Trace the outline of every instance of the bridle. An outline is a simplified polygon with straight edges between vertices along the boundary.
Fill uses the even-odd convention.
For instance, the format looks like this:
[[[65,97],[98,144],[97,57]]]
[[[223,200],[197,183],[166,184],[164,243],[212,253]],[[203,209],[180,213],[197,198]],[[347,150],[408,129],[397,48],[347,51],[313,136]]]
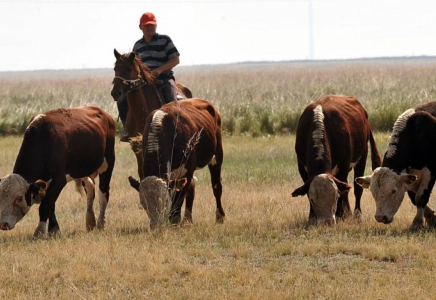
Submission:
[[[141,88],[147,84],[147,83],[142,77],[139,73],[137,79],[133,79],[129,80],[119,76],[115,76],[114,79],[118,79],[122,80],[122,82],[126,89],[126,94]],[[162,98],[162,95],[157,91],[156,91],[161,106],[165,104],[165,103]]]
[[[129,80],[119,76],[115,76],[114,79],[118,79],[122,80],[123,85],[126,87],[126,94],[138,89],[146,85],[147,83],[142,77],[139,73],[137,79],[135,79]]]

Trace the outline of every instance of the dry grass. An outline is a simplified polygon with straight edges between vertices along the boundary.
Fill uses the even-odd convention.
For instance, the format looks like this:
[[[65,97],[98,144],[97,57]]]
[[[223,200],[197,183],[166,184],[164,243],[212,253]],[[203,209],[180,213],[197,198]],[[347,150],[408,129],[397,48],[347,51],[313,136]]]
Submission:
[[[62,233],[59,238],[35,241],[31,237],[38,221],[38,214],[36,206],[11,232],[0,232],[0,299],[45,299],[49,298],[74,299],[313,299],[418,299],[434,297],[432,292],[436,265],[436,234],[432,231],[414,233],[407,231],[415,211],[409,200],[405,200],[394,222],[387,226],[376,223],[373,217],[375,208],[368,191],[364,193],[363,203],[364,223],[360,225],[350,219],[333,227],[306,227],[308,201],[304,198],[291,198],[290,192],[301,183],[295,168],[294,136],[252,139],[248,137],[228,137],[224,138],[225,154],[223,177],[223,203],[227,216],[225,225],[214,225],[215,205],[206,170],[196,172],[200,179],[193,211],[194,226],[170,227],[154,233],[149,231],[146,213],[140,208],[138,194],[128,185],[127,176],[135,173],[135,159],[127,144],[116,144],[117,158],[107,215],[106,230],[87,233],[85,227],[85,199],[80,199],[72,184],[68,185],[58,200],[57,213]],[[20,137],[1,138],[0,176],[10,172],[21,141]],[[387,134],[377,134],[381,152],[385,150]]]

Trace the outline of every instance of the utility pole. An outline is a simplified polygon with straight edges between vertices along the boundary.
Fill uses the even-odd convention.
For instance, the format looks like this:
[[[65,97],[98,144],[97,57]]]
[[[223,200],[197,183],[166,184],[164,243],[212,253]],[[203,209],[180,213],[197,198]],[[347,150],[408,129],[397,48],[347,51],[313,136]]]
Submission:
[[[308,11],[309,29],[309,58],[310,60],[314,60],[314,42],[313,23],[313,15],[312,4],[312,0],[308,0]]]

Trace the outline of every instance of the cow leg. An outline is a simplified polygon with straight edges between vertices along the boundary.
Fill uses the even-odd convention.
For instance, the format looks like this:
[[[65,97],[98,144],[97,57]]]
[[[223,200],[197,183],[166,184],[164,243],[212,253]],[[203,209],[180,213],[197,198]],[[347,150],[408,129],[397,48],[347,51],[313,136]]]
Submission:
[[[172,200],[171,207],[169,215],[169,219],[171,224],[176,225],[180,223],[181,219],[181,208],[183,204],[185,196],[187,193],[187,191],[190,186],[190,179],[188,179],[188,181],[185,187],[180,191],[175,192]]]
[[[222,194],[221,169],[222,164],[223,160],[223,152],[221,144],[219,144],[218,149],[215,155],[215,158],[208,166],[210,172],[213,191],[216,201],[217,208],[216,211],[216,223],[223,223],[225,218],[225,213],[222,206],[221,199]]]
[[[59,227],[55,214],[55,203],[53,206],[53,209],[49,217],[48,230],[49,235],[51,236],[55,236],[59,231],[60,230]]]
[[[344,219],[351,215],[351,210],[348,197],[349,192],[342,192],[340,196],[337,203],[337,209],[336,214],[335,214],[337,218]],[[341,171],[337,174],[336,178],[341,181],[348,183],[347,179],[348,175],[348,165],[347,168],[343,167],[339,167],[339,170],[343,170],[344,168],[347,172],[346,173],[342,173]]]
[[[112,150],[109,155],[105,156],[108,164],[108,167],[105,172],[101,173],[99,176],[99,199],[100,211],[97,226],[98,229],[103,229],[105,224],[105,213],[109,199],[110,195],[110,183],[115,162],[115,155]]]
[[[307,172],[303,163],[299,158],[298,160],[298,170],[301,177],[304,183],[307,182],[307,181],[309,177]],[[312,204],[310,203],[309,196],[308,198],[310,206],[308,220],[308,225],[316,225],[317,223],[317,218],[312,207]]]
[[[40,237],[44,237],[46,233],[46,226],[48,218],[54,213],[55,203],[60,193],[66,184],[66,179],[61,179],[59,180],[53,180],[48,188],[46,196],[43,199],[39,207],[39,213],[40,221],[34,233],[34,237],[38,238]],[[59,231],[59,226],[52,225],[51,229],[57,227],[57,231]],[[55,216],[54,219],[55,221]]]
[[[367,153],[367,149],[366,151],[361,157],[357,163],[354,168],[354,187],[355,203],[354,216],[360,224],[361,223],[363,222],[363,217],[361,209],[361,199],[363,192],[363,187],[357,183],[355,179],[364,175],[365,167],[366,167]]]
[[[192,180],[186,194],[186,198],[185,211],[184,216],[183,223],[193,223],[192,214],[193,203],[195,196],[195,181],[193,178]]]
[[[424,227],[424,220],[425,212],[430,196],[430,195],[435,183],[435,178],[432,177],[428,184],[427,189],[424,190],[422,194],[415,194],[415,201],[417,208],[417,212],[415,217],[410,228],[410,229],[414,231],[423,229]],[[429,216],[429,212],[427,209],[427,216]]]
[[[95,185],[93,179],[89,177],[87,177],[82,180],[87,197],[87,202],[86,223],[86,227],[87,231],[89,231],[95,228],[96,224],[95,216],[94,211],[93,205],[95,197]]]
[[[143,160],[142,156],[142,152],[138,153],[135,153],[135,154],[137,161],[138,169],[138,173],[140,180],[144,179],[142,165]]]
[[[436,217],[433,210],[428,207],[430,206],[426,206],[424,210],[424,217],[426,222],[429,227],[436,227]],[[411,191],[407,191],[409,197],[413,205],[417,205],[415,200],[416,196],[416,194],[415,193]],[[431,180],[430,183],[431,185]]]

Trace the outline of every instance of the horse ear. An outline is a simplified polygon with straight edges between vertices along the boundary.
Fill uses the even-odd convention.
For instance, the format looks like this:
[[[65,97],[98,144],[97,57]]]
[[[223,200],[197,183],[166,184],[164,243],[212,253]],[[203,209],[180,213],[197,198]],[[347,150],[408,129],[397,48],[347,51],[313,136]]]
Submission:
[[[135,52],[131,52],[128,58],[129,60],[133,62],[135,58],[136,54]]]
[[[121,57],[121,55],[114,47],[114,54],[117,60]]]

